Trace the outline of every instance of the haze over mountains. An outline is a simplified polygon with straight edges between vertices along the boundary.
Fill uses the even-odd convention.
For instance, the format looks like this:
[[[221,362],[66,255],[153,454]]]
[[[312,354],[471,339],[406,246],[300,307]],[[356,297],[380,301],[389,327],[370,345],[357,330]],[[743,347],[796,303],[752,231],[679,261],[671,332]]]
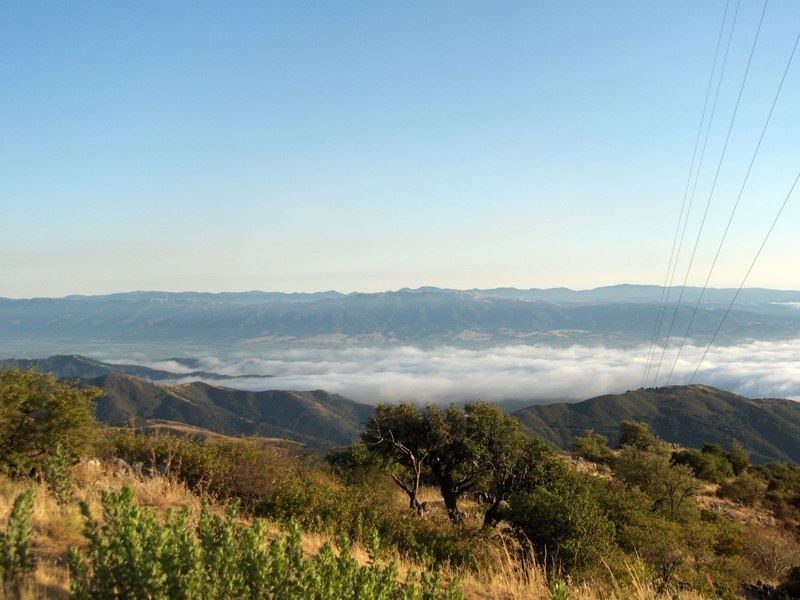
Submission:
[[[57,299],[0,300],[0,342],[29,351],[44,343],[52,349],[65,344],[95,342],[118,343],[150,342],[221,343],[297,342],[308,343],[396,343],[415,344],[475,342],[504,343],[601,343],[619,345],[647,342],[651,339],[661,297],[661,287],[624,285],[584,291],[562,289],[536,290],[501,289],[460,291],[429,288],[372,294],[326,292],[313,294],[287,294],[255,292],[217,294],[141,292],[95,296],[73,296]],[[800,292],[751,289],[743,291],[720,332],[720,341],[732,342],[747,339],[786,339],[800,335]],[[691,336],[711,336],[735,290],[707,290],[694,318]],[[676,316],[675,331],[684,331],[701,290],[688,287]],[[670,313],[679,293],[673,289]]]
[[[622,285],[583,291],[530,289],[452,290],[429,288],[372,294],[327,292],[300,294],[256,292],[215,294],[144,292],[52,299],[0,300],[0,358],[36,358],[76,353],[113,363],[130,364],[185,375],[177,383],[193,378],[213,383],[232,376],[236,387],[254,391],[269,389],[322,389],[368,404],[384,401],[460,402],[478,399],[510,402],[519,407],[538,402],[569,401],[641,387],[663,290],[659,287]],[[694,381],[752,397],[800,397],[800,291],[744,289],[737,300]],[[688,338],[682,339],[700,290],[688,287],[683,293],[681,309],[673,312],[679,292],[671,289],[659,346],[655,349],[657,385],[688,382],[736,291],[709,288],[698,306]],[[672,338],[666,352],[661,349],[673,314]],[[684,344],[677,359],[677,345]]]

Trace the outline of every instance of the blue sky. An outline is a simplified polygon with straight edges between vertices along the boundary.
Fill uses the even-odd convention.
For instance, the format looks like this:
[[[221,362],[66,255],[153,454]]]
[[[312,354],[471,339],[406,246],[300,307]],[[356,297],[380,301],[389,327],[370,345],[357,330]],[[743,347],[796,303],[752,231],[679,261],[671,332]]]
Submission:
[[[0,257],[2,297],[56,296],[148,289],[173,290],[377,291],[427,285],[461,288],[511,286],[588,288],[619,283],[664,283],[725,5],[725,1],[401,2],[11,2],[0,5]],[[704,281],[800,28],[800,2],[771,0],[713,196],[710,191],[763,3],[742,0],[675,282],[682,282],[706,201],[712,201],[688,284]],[[800,168],[800,57],[795,57],[710,285],[738,286]],[[789,201],[747,285],[798,290],[800,189]],[[737,3],[731,1],[726,28]]]

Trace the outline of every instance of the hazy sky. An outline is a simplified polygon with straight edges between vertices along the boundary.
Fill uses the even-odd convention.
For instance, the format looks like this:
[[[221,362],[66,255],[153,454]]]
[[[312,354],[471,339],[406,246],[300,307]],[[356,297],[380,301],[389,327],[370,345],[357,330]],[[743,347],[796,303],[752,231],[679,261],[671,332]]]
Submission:
[[[9,0],[0,6],[0,297],[58,296],[144,289],[175,290],[375,291],[427,285],[461,288],[508,286],[589,288],[612,283],[664,283],[726,3],[722,0],[458,2],[36,2]],[[712,201],[689,283],[703,283],[800,28],[800,1],[771,0],[713,196],[710,192],[763,4],[742,0],[686,235],[677,282],[681,282],[707,200]],[[791,68],[710,285],[738,286],[800,168],[800,55]],[[800,289],[799,189],[790,201],[747,285]],[[730,2],[726,36],[737,4]]]

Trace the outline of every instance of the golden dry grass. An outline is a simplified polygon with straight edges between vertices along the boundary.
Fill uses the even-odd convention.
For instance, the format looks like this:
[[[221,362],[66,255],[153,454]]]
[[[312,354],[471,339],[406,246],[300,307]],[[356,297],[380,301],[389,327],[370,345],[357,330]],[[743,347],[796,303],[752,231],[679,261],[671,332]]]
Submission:
[[[37,568],[31,579],[27,579],[19,589],[6,588],[2,597],[23,599],[42,598],[65,598],[69,596],[69,574],[66,559],[69,548],[73,546],[81,547],[86,543],[82,534],[83,524],[78,502],[85,501],[96,516],[101,513],[100,500],[102,490],[119,490],[126,484],[133,489],[137,501],[140,505],[149,507],[162,517],[168,509],[178,510],[187,505],[199,511],[200,499],[188,491],[184,486],[164,477],[139,477],[112,463],[102,463],[98,461],[87,461],[74,466],[71,472],[74,483],[74,501],[64,505],[59,504],[44,484],[33,481],[16,481],[0,476],[0,525],[5,523],[16,497],[28,488],[33,490],[35,498],[32,520],[34,531],[34,547],[37,558]]]
[[[75,483],[74,502],[60,506],[44,485],[31,481],[19,482],[0,476],[0,526],[5,523],[15,497],[25,489],[33,489],[36,497],[33,518],[38,565],[34,574],[19,590],[5,589],[4,598],[24,600],[43,598],[68,599],[70,581],[65,557],[70,546],[83,546],[82,523],[77,501],[85,501],[97,517],[101,514],[100,498],[103,490],[118,490],[127,485],[133,490],[137,503],[148,507],[162,518],[167,511],[189,506],[194,518],[199,514],[201,499],[181,484],[167,477],[137,475],[118,463],[93,460],[74,465],[71,474]],[[458,577],[465,597],[481,600],[528,600],[549,599],[548,577],[543,567],[535,562],[522,569],[517,558],[519,549],[514,541],[500,531],[490,551],[494,553],[486,566],[477,571],[460,572],[445,570],[442,575],[446,582]],[[657,600],[659,596],[654,588],[645,582],[636,569],[629,566],[629,575],[624,582],[618,581],[610,571],[610,577],[586,582],[569,582],[569,596],[571,600]],[[423,488],[419,500],[428,502],[429,512],[423,519],[447,519],[440,497],[434,488]],[[333,542],[329,536],[313,533],[303,533],[302,548],[307,557],[316,555],[324,544]],[[414,562],[393,559],[397,566],[399,579],[404,580],[412,573],[420,573],[424,568]],[[361,564],[367,564],[370,558],[366,548],[354,543],[350,554]],[[481,525],[477,515],[481,507],[465,501],[462,506],[467,513],[476,513],[468,521],[477,528]],[[284,533],[286,529],[275,523],[268,523],[268,538]],[[396,505],[399,510],[407,509],[407,498],[398,491]],[[702,596],[692,592],[680,592],[681,600],[699,600]],[[224,507],[212,504],[212,510],[222,512]]]

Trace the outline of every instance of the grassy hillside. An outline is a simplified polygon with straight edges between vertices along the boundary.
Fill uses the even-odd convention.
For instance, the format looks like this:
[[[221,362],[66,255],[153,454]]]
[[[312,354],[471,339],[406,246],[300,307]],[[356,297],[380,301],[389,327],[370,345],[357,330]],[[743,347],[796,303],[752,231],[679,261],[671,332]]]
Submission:
[[[529,407],[515,413],[527,434],[540,436],[563,449],[568,449],[574,437],[589,429],[608,437],[610,445],[616,444],[621,421],[628,420],[646,422],[657,435],[666,440],[690,447],[699,447],[705,442],[717,442],[727,447],[735,440],[750,450],[752,461],[761,463],[776,460],[800,463],[800,403],[781,399],[751,399],[705,385],[692,385],[642,389],[615,395],[606,395],[571,404],[562,403]]]
[[[281,438],[297,441],[315,447],[345,444],[354,440],[372,411],[371,407],[322,391],[268,391],[254,392],[221,387],[199,382],[177,385],[157,384],[123,374],[110,374],[90,381],[101,389],[105,392],[97,401],[96,414],[101,421],[114,425],[123,425],[131,418],[143,425],[153,420],[178,422],[229,435],[239,434]]]
[[[746,597],[794,598],[800,575],[800,467],[749,465],[745,450],[726,452],[715,446],[678,452],[639,423],[625,428],[622,449],[610,450],[601,439],[585,436],[585,451],[569,457],[521,434],[518,422],[487,403],[445,408],[402,405],[380,409],[365,433],[376,443],[356,444],[327,454],[324,464],[296,446],[267,444],[265,440],[208,435],[153,434],[132,428],[95,427],[91,402],[98,392],[31,371],[0,371],[0,591],[8,598],[318,598],[322,600],[377,598],[456,600],[463,598],[653,600],[657,598]],[[228,401],[245,405],[241,419],[258,415],[260,399],[281,419],[281,403],[269,404],[270,397],[201,385],[159,386],[116,375],[111,380],[149,390],[149,411],[170,403],[192,405],[212,402],[223,412]],[[310,553],[301,532],[337,541]],[[297,405],[313,404],[314,393],[291,404],[290,418],[297,421]],[[421,485],[417,502],[409,502],[409,477]],[[366,564],[359,564],[351,545],[366,548]],[[718,397],[714,415],[727,405]]]

